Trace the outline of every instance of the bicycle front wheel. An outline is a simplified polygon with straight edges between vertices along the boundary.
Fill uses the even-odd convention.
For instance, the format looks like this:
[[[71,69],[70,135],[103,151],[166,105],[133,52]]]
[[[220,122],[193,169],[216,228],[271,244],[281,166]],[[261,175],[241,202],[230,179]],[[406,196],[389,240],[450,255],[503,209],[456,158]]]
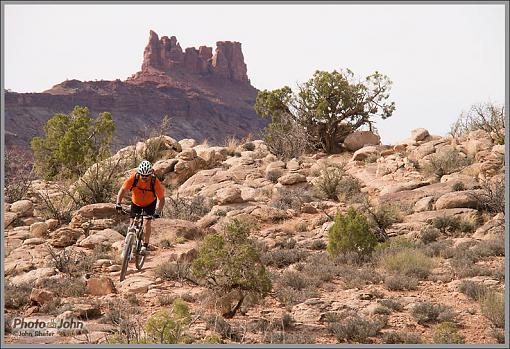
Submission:
[[[134,235],[128,233],[127,242],[126,240],[125,245],[123,251],[123,258],[122,267],[120,275],[120,281],[124,281],[129,262],[131,255],[132,247],[134,240]]]
[[[135,258],[135,264],[137,269],[140,270],[142,269],[145,259],[145,255],[140,254],[140,253],[142,246],[142,240],[138,238],[137,242]]]

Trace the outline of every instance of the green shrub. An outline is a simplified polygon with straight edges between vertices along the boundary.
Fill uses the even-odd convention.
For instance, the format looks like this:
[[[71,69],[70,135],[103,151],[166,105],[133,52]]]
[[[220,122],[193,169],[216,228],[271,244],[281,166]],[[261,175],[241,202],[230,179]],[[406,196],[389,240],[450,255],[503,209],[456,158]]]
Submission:
[[[433,339],[434,343],[441,344],[463,344],[465,341],[465,337],[459,334],[458,333],[457,325],[452,322],[443,322],[436,326],[433,333]]]
[[[457,182],[452,185],[452,191],[456,192],[458,191],[462,191],[466,190],[466,188],[464,184],[465,183],[459,182]]]
[[[224,234],[215,234],[207,235],[199,246],[198,256],[192,263],[192,274],[205,282],[207,286],[213,289],[227,291],[235,289],[240,291],[241,297],[237,306],[225,315],[232,317],[242,304],[246,295],[251,292],[264,296],[271,290],[271,281],[267,272],[261,261],[260,253],[255,244],[248,236],[255,226],[250,220],[235,218],[225,228]]]
[[[505,298],[503,294],[492,291],[485,294],[481,300],[481,308],[482,314],[486,317],[498,328],[504,328],[505,324]]]
[[[31,142],[31,147],[34,153],[36,172],[46,179],[63,178],[77,178],[92,164],[106,157],[108,153],[107,149],[115,129],[115,124],[109,112],[100,113],[98,118],[91,118],[89,108],[76,106],[70,114],[56,114],[48,120],[44,128],[45,137],[34,137]]]
[[[355,252],[361,255],[367,255],[371,254],[377,244],[377,239],[373,233],[370,225],[367,219],[362,213],[351,207],[345,215],[339,212],[335,218],[335,222],[328,232],[328,251],[331,255],[336,256],[342,252]]]
[[[452,308],[439,304],[434,304],[426,302],[423,302],[418,304],[411,310],[411,314],[416,321],[420,324],[432,323],[433,322],[452,321],[456,317],[455,313],[450,309]]]
[[[166,309],[161,309],[157,311],[149,317],[145,325],[145,330],[149,341],[153,343],[170,344],[182,343],[185,327],[189,325],[191,321],[191,317],[188,306],[181,299],[176,299],[173,303],[171,312]]]
[[[407,276],[416,277],[420,279],[425,279],[430,274],[431,270],[434,266],[434,261],[429,257],[424,254],[421,251],[413,249],[406,249],[392,254],[388,254],[382,257],[382,264],[385,269],[391,272],[398,273]]]

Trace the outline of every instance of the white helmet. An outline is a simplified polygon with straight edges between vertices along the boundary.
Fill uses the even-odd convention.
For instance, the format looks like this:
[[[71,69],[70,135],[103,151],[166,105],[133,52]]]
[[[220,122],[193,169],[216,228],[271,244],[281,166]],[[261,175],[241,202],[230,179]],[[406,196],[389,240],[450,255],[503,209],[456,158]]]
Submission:
[[[152,165],[149,161],[145,160],[143,160],[140,164],[137,170],[137,173],[144,176],[152,174]]]

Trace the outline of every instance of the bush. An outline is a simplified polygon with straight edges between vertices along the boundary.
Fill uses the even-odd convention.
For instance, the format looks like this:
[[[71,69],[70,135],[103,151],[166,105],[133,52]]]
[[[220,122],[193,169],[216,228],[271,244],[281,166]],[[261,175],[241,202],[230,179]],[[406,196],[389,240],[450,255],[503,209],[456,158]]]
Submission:
[[[404,332],[387,332],[383,334],[383,339],[382,339],[385,344],[419,344],[423,343],[423,341],[421,337],[417,334]]]
[[[283,268],[298,262],[306,258],[307,254],[306,250],[298,249],[274,249],[263,253],[261,260],[264,265],[273,266],[279,268]]]
[[[468,280],[463,280],[459,286],[459,290],[460,292],[465,294],[470,298],[478,301],[482,299],[488,291],[488,289],[485,285],[481,284]]]
[[[209,213],[211,209],[211,205],[206,200],[203,196],[197,195],[190,198],[181,198],[178,193],[175,197],[170,196],[166,197],[165,212],[165,217],[173,219],[178,219],[196,222],[197,221],[208,213]]]
[[[443,235],[456,236],[458,232],[465,233],[469,233],[475,231],[475,223],[464,220],[459,217],[452,216],[454,217],[442,216],[444,217],[438,217],[434,219],[432,223],[434,227],[440,231]]]
[[[164,280],[170,280],[181,281],[188,280],[190,276],[190,264],[185,262],[184,263],[180,262],[165,261],[157,266],[154,271],[155,275],[160,278]]]
[[[326,166],[320,171],[320,175],[317,179],[315,183],[315,187],[318,192],[327,199],[338,200],[338,196],[339,192],[338,188],[340,185],[342,178],[345,174],[345,164],[341,164],[339,165],[330,167]]]
[[[31,144],[35,159],[35,171],[46,179],[52,179],[56,177],[65,178],[77,178],[92,164],[108,156],[107,147],[111,140],[115,128],[115,124],[109,112],[100,113],[96,119],[91,118],[89,108],[76,106],[70,114],[56,114],[48,120],[44,127],[45,137],[33,137]]]
[[[4,292],[5,308],[14,309],[18,309],[30,303],[30,295],[32,290],[34,286],[34,282],[30,282],[18,285],[12,284],[9,281],[5,286]]]
[[[504,328],[505,324],[505,299],[504,295],[493,291],[485,294],[481,300],[481,308],[482,314],[486,317],[498,328]]]
[[[148,319],[145,325],[145,329],[149,341],[153,343],[170,344],[182,343],[185,328],[191,323],[191,316],[189,312],[189,307],[180,299],[176,299],[173,303],[171,312],[166,309],[161,309],[152,314]]]
[[[227,149],[227,154],[230,156],[234,156],[234,155],[236,152],[240,142],[236,137],[230,136],[225,140],[225,146]]]
[[[505,213],[505,186],[504,179],[500,179],[492,182],[486,181],[482,183],[482,191],[470,192],[469,195],[474,198],[477,202],[478,209],[484,211],[491,213]]]
[[[463,112],[455,123],[451,127],[450,134],[456,137],[460,137],[474,130],[484,130],[490,135],[496,144],[504,144],[505,140],[504,130],[505,128],[505,118],[504,105],[500,105],[491,102],[474,104],[467,113]]]
[[[435,175],[440,178],[441,177],[458,171],[472,163],[472,159],[465,157],[461,156],[459,150],[452,149],[447,151],[439,153],[432,154],[430,158],[428,163],[424,167],[424,172],[428,175]]]
[[[433,339],[434,343],[441,344],[463,344],[465,341],[465,337],[459,334],[458,335],[457,324],[450,322],[443,322],[435,327],[433,334]]]
[[[386,307],[395,311],[402,311],[404,308],[402,304],[396,300],[394,299],[382,299],[378,300],[378,303]]]
[[[269,170],[266,174],[266,179],[270,180],[273,183],[277,183],[279,178],[283,175],[283,171],[281,169],[275,168],[276,169]]]
[[[339,315],[337,322],[333,319],[328,324],[328,331],[335,335],[335,336],[338,341],[354,341],[360,343],[367,342],[368,338],[375,336],[387,325],[387,317],[383,316],[372,320],[361,317],[354,313],[346,313]]]
[[[355,252],[361,255],[367,255],[371,254],[377,244],[377,239],[373,233],[370,225],[367,219],[363,214],[351,207],[350,207],[345,215],[338,212],[335,218],[335,222],[328,232],[328,252],[334,256],[336,256],[342,252]]]
[[[493,329],[492,331],[492,335],[496,340],[498,344],[505,344],[505,331],[504,331],[500,329]]]
[[[234,341],[238,341],[241,337],[238,329],[233,326],[227,321],[221,317],[217,316],[206,317],[206,328],[214,331],[218,333],[222,338],[229,339]]]
[[[427,225],[420,230],[420,240],[425,244],[429,244],[436,241],[440,235],[440,231],[438,228],[428,225]]]
[[[410,277],[403,275],[393,275],[385,278],[385,285],[388,290],[392,291],[415,290],[418,288],[418,280],[414,277]]]
[[[213,289],[228,291],[235,289],[239,290],[241,295],[237,305],[227,313],[222,314],[226,317],[232,317],[242,304],[247,294],[253,293],[265,296],[271,289],[271,281],[267,272],[261,261],[260,253],[255,244],[248,236],[253,229],[253,223],[245,219],[235,218],[225,228],[224,235],[216,234],[207,235],[199,247],[198,256],[192,263],[192,274],[205,282],[207,286]]]
[[[314,240],[311,245],[310,248],[310,249],[315,250],[326,250],[327,248],[327,243],[321,239],[317,240]]]
[[[304,203],[309,202],[313,200],[313,196],[308,192],[302,189],[288,189],[284,188],[279,191],[275,198],[271,201],[270,206],[274,207],[281,210],[293,209],[299,212]]]
[[[75,185],[75,195],[73,195],[76,199],[78,206],[83,206],[91,204],[109,202],[113,201],[118,191],[118,183],[121,176],[120,157],[116,162],[110,158],[102,162],[92,165],[78,180]]]
[[[27,152],[17,148],[11,148],[5,152],[5,189],[4,193],[6,202],[14,202],[23,199],[28,193],[31,187],[31,181],[35,179],[33,164],[33,160]]]
[[[166,149],[165,144],[165,134],[169,133],[170,127],[170,119],[166,114],[161,121],[161,124],[156,128],[151,129],[151,131],[149,131],[146,125],[143,134],[143,139],[146,139],[144,148],[141,154],[141,158],[146,160],[152,163],[154,163],[161,158],[165,149]],[[135,161],[139,159],[135,159]]]
[[[269,150],[269,151],[280,159],[286,160],[299,157],[311,149],[311,146],[308,133],[293,120],[287,119],[284,122],[282,118],[282,122],[275,123],[275,122],[269,124],[264,130],[264,134],[263,139]]]
[[[52,292],[59,297],[80,297],[84,296],[87,292],[87,287],[86,283],[84,279],[80,277],[70,276],[63,276],[65,277],[51,278],[45,279],[42,284],[42,287],[47,289]]]
[[[462,191],[466,190],[464,183],[460,182],[457,182],[452,185],[452,191],[456,192],[458,191]]]
[[[252,142],[247,142],[242,145],[242,148],[247,151],[254,151],[256,148],[255,144]]]
[[[402,221],[402,215],[398,206],[397,205],[384,203],[376,206],[372,206],[368,200],[369,199],[365,199],[362,208],[372,224],[375,228],[375,232],[380,242],[385,242],[388,238],[386,231],[389,227],[395,223]]]
[[[51,196],[46,192],[42,191],[35,192],[39,202],[39,208],[44,219],[57,219],[60,225],[69,223],[71,220],[73,211],[79,207],[79,203],[75,201],[74,197],[67,192],[63,189],[61,189],[60,193],[57,197]]]
[[[505,256],[505,243],[504,236],[495,239],[483,240],[478,243],[472,250],[473,253],[481,257],[500,256]]]
[[[413,249],[406,249],[392,254],[388,254],[382,257],[382,263],[385,269],[391,272],[399,273],[406,276],[415,277],[421,279],[425,279],[430,274],[431,270],[434,266],[434,263],[432,259],[424,254],[420,251]]]
[[[73,246],[64,248],[60,251],[51,247],[50,245],[47,245],[47,250],[51,258],[50,261],[50,266],[56,268],[57,270],[70,276],[81,276],[91,271],[95,260],[93,257],[86,254],[82,251],[76,251]]]
[[[411,310],[411,314],[416,321],[420,324],[432,323],[433,322],[452,321],[456,315],[452,312],[451,308],[440,304],[437,305],[426,302],[423,302],[418,304]]]

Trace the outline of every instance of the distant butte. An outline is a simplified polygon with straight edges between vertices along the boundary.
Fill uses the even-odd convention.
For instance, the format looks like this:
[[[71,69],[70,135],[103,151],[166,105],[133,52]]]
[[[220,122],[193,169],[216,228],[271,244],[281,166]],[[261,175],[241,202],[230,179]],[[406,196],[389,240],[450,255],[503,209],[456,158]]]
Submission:
[[[27,93],[5,92],[6,105],[5,124],[7,146],[14,145],[28,146],[31,137],[43,134],[43,125],[55,112],[69,113],[75,105],[86,105],[95,113],[110,111],[118,126],[114,138],[114,145],[118,147],[131,144],[134,139],[143,136],[141,131],[146,125],[149,129],[158,127],[164,115],[169,115],[172,121],[170,135],[177,139],[194,138],[200,141],[206,139],[211,143],[223,143],[228,136],[243,137],[250,133],[255,134],[263,128],[267,122],[256,115],[253,108],[257,91],[251,84],[247,74],[247,69],[240,42],[218,41],[214,53],[212,47],[203,46],[187,48],[183,51],[175,36],[163,36],[159,38],[157,33],[150,30],[148,43],[144,50],[141,70],[123,81],[119,79],[112,81],[91,81],[67,80],[41,93]]]

